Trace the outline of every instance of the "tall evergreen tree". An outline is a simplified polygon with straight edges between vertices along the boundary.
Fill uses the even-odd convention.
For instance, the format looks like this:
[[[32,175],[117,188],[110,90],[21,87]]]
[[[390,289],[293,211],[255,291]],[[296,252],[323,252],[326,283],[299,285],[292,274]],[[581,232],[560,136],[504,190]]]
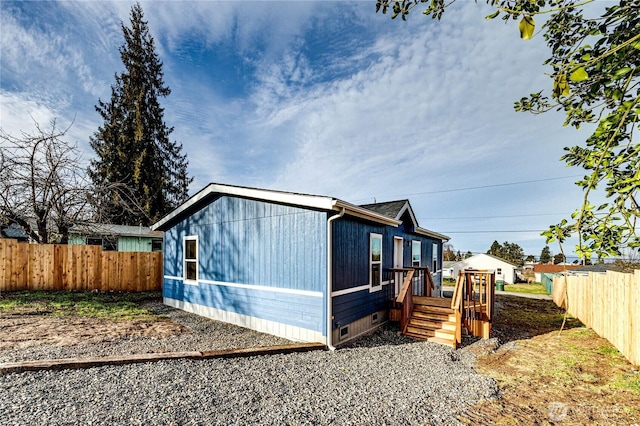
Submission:
[[[545,264],[551,262],[552,259],[549,247],[545,246],[542,250],[539,259],[540,263]]]
[[[137,3],[132,7],[130,15],[130,28],[121,23],[125,41],[119,50],[125,69],[122,73],[115,75],[115,83],[111,88],[111,100],[107,103],[99,100],[96,109],[104,121],[90,140],[90,144],[97,154],[97,159],[90,161],[89,176],[96,186],[103,189],[102,196],[98,201],[100,210],[104,215],[103,219],[117,224],[148,225],[156,221],[188,197],[188,186],[192,180],[187,174],[187,157],[182,152],[182,145],[169,139],[173,129],[164,123],[164,111],[159,102],[159,98],[169,96],[170,90],[163,82],[162,63],[155,51],[154,40],[149,33],[148,23],[144,20],[142,7]]]

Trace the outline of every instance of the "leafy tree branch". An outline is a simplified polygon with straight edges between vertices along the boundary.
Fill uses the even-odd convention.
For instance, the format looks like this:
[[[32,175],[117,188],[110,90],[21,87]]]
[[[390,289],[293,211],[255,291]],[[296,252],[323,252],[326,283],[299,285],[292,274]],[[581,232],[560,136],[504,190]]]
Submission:
[[[585,177],[575,183],[585,191],[582,204],[572,215],[571,222],[564,220],[544,233],[548,243],[556,239],[561,243],[574,234],[578,235],[577,255],[588,258],[594,254],[598,257],[619,256],[622,250],[639,248],[638,218],[640,211],[637,200],[640,187],[640,144],[634,135],[640,116],[640,3],[636,0],[620,0],[616,3],[608,3],[599,16],[585,17],[586,12],[594,13],[596,3],[592,0],[485,0],[497,10],[485,19],[519,20],[520,38],[527,40],[534,36],[535,25],[534,16],[546,13],[550,17],[540,28],[551,55],[544,63],[550,67],[551,88],[549,97],[542,90],[524,97],[515,103],[515,110],[539,114],[554,110],[564,110],[566,117],[564,124],[579,128],[584,124],[596,124],[596,128],[583,145],[564,148],[566,152],[560,159],[572,167],[580,167],[586,171]],[[378,0],[375,8],[385,14],[393,2],[392,19],[400,15],[404,21],[413,8],[428,0],[412,0],[396,1]],[[446,3],[442,0],[431,0],[423,13],[439,20],[453,2]],[[601,190],[607,201],[596,208],[591,203],[595,190]],[[594,7],[587,11],[584,7],[592,3]]]

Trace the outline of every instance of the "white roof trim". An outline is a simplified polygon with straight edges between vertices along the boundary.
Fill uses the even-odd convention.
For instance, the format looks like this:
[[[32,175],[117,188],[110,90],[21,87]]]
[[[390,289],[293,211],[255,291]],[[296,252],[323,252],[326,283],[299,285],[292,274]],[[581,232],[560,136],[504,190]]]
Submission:
[[[401,222],[385,216],[340,200],[331,197],[302,194],[265,189],[261,189],[211,183],[186,201],[151,227],[152,230],[157,230],[211,194],[218,194],[229,195],[275,202],[313,208],[338,211],[344,208],[346,214],[357,217],[398,227]]]
[[[399,212],[396,217],[397,220],[401,220],[400,219],[404,213],[408,210],[412,221],[415,228],[418,228],[418,223],[411,206],[409,200],[406,200],[405,204]]]
[[[425,235],[426,236],[431,237],[445,241],[449,241],[451,237],[439,233],[422,228],[418,227],[414,227],[416,228],[414,229],[417,234]]]
[[[360,207],[340,200],[336,200],[335,205],[336,206],[335,211],[345,207],[345,213],[351,216],[358,217],[364,219],[371,220],[389,225],[396,227],[401,223],[401,221],[388,217]]]

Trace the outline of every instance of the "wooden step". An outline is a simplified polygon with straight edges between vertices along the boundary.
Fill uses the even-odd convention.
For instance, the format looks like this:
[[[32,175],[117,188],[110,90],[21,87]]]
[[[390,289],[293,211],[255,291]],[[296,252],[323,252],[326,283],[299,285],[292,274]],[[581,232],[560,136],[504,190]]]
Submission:
[[[450,308],[437,306],[425,305],[421,305],[418,304],[414,305],[414,311],[427,312],[431,313],[444,314],[446,315],[455,313],[454,312],[454,310]]]
[[[413,326],[409,324],[405,333],[406,335],[415,336],[419,336],[418,338],[425,339],[429,337],[436,337],[455,341],[455,331],[439,329],[434,329],[418,327]]]
[[[412,316],[409,322],[409,326],[418,327],[416,328],[438,329],[442,328],[442,321],[436,321]]]
[[[425,312],[418,311],[414,310],[412,314],[412,317],[425,320],[444,322],[455,322],[456,318],[455,314],[444,314]]]
[[[436,321],[412,316],[409,321],[409,325],[417,327],[435,329],[440,329],[447,330],[455,332],[456,328],[456,323],[451,321]]]

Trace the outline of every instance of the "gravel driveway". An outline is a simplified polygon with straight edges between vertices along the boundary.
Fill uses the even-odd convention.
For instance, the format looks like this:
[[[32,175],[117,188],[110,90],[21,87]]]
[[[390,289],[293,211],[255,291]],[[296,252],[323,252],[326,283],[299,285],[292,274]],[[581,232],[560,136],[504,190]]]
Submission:
[[[68,424],[219,425],[240,424],[334,424],[339,425],[456,424],[455,415],[479,400],[495,397],[498,389],[493,379],[477,374],[472,366],[473,356],[465,349],[455,351],[434,343],[416,342],[398,334],[392,326],[385,326],[376,332],[338,350],[230,359],[180,360],[76,370],[29,372],[0,376],[0,424],[14,425],[37,424],[59,425]],[[107,354],[126,352],[135,347],[140,352],[159,346],[173,350],[215,349],[229,346],[234,339],[258,341],[263,345],[279,344],[287,341],[172,310],[168,314],[188,317],[194,332],[190,335],[193,346],[183,347],[185,341],[165,342],[111,342],[97,348],[64,348],[63,356]],[[31,348],[32,356],[49,358],[56,353],[52,348]],[[215,340],[220,347],[211,347]]]

